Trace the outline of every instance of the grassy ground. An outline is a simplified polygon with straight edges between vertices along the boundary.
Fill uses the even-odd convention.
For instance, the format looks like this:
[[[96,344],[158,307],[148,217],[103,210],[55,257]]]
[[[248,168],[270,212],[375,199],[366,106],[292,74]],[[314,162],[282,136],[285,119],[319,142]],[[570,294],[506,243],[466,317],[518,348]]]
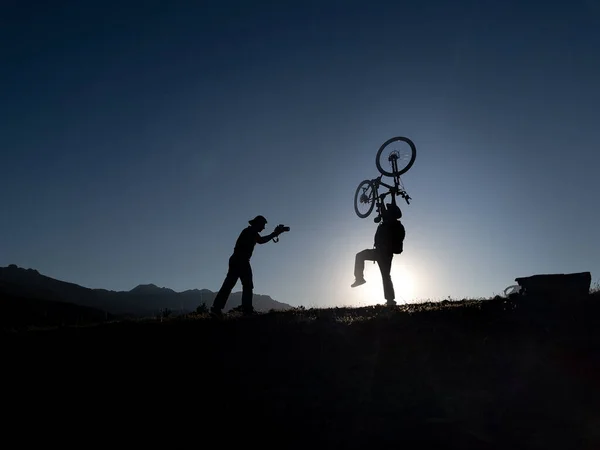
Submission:
[[[600,449],[600,295],[596,293],[581,299],[494,299],[412,305],[388,309],[381,307],[296,310],[270,313],[248,318],[232,315],[220,321],[201,315],[164,320],[128,321],[94,326],[8,334],[3,337],[10,350],[4,359],[12,375],[13,417],[27,416],[27,422],[51,430],[45,437],[81,433],[85,443],[107,440],[125,445],[167,444],[171,445],[222,446],[242,442],[263,447],[304,448],[308,446],[345,448],[558,449]]]

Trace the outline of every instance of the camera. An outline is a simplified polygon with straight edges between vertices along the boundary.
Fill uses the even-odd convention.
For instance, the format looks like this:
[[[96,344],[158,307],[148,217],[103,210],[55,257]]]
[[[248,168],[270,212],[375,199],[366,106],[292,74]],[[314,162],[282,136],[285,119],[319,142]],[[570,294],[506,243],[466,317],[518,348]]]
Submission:
[[[285,232],[290,231],[290,227],[286,226],[282,225],[284,224],[279,224],[276,228],[282,231],[283,232]]]

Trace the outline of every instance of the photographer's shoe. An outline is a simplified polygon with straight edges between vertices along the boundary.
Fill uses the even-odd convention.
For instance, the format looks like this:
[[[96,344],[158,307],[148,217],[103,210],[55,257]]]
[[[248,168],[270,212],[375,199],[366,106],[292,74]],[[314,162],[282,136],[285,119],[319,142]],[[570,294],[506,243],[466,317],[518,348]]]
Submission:
[[[353,284],[350,286],[353,288],[361,285],[366,283],[366,280],[363,278],[357,278]]]
[[[249,309],[243,309],[242,312],[243,316],[252,316],[260,314],[253,308]]]
[[[221,319],[223,316],[222,311],[211,307],[210,312],[210,316],[214,318]]]

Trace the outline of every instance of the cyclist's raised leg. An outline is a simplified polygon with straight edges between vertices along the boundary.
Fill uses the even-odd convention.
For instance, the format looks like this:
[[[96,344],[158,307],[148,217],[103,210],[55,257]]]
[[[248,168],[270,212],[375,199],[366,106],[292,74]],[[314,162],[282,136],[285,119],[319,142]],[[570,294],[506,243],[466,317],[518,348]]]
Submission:
[[[366,249],[357,253],[355,257],[354,275],[357,280],[361,280],[364,279],[364,271],[365,261],[369,260],[370,261],[376,261],[377,257],[375,249]]]

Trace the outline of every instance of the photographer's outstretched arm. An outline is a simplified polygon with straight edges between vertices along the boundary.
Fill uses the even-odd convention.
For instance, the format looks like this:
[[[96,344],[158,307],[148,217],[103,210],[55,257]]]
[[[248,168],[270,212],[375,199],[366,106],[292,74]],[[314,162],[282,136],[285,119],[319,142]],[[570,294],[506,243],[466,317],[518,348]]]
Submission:
[[[263,244],[268,242],[272,239],[276,238],[279,234],[279,233],[275,231],[265,236],[259,236],[257,240],[258,245],[259,244]]]
[[[261,236],[257,239],[257,243],[262,244],[263,244],[273,239],[274,242],[278,242],[278,236],[284,232],[288,231],[291,229],[289,227],[279,224],[272,233],[266,236]]]

